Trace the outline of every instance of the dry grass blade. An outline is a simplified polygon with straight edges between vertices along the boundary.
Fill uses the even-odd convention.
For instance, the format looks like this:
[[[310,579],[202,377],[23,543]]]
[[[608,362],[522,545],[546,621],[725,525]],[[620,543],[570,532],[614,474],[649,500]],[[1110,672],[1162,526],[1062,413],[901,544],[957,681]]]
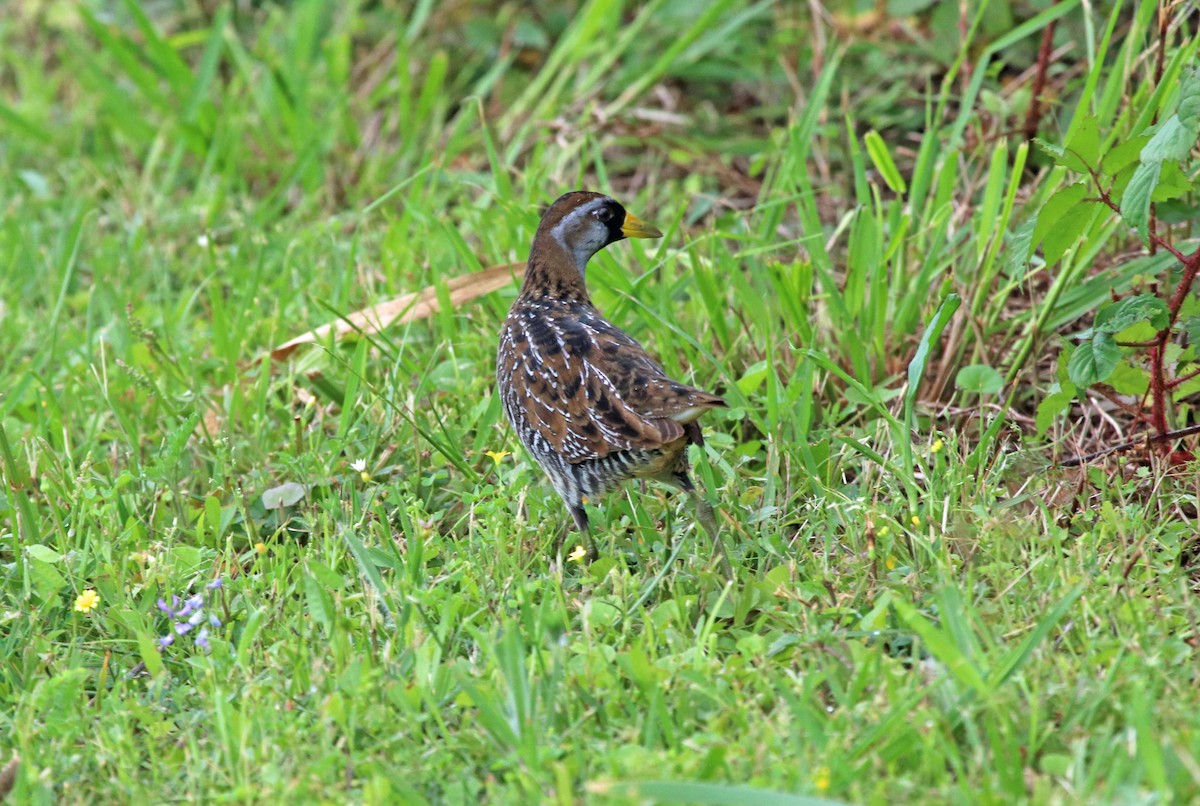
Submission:
[[[337,340],[350,333],[372,334],[392,325],[403,324],[432,316],[440,310],[436,286],[429,286],[425,288],[353,313],[294,338],[274,348],[270,354],[274,361],[284,360],[301,345],[323,341],[331,335]],[[447,282],[450,302],[456,307],[476,298],[504,287],[514,279],[521,280],[525,271],[525,262],[490,267],[482,271],[456,277]]]

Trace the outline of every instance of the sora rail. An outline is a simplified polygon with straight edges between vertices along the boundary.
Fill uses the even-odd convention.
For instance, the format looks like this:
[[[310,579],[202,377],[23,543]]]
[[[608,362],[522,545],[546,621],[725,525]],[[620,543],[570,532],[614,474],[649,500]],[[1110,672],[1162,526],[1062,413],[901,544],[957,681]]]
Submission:
[[[589,544],[589,560],[599,556],[584,507],[585,498],[596,498],[632,478],[657,479],[685,492],[694,500],[698,520],[712,538],[727,576],[733,575],[711,507],[695,487],[688,474],[687,444],[704,445],[698,419],[706,410],[727,406],[721,397],[672,380],[636,340],[606,320],[590,300],[585,283],[586,264],[597,251],[624,238],[658,238],[662,233],[628,213],[617,201],[603,194],[578,190],[562,196],[544,213],[534,238],[523,285],[501,329],[497,360],[498,389],[507,416],[523,444],[548,475]]]

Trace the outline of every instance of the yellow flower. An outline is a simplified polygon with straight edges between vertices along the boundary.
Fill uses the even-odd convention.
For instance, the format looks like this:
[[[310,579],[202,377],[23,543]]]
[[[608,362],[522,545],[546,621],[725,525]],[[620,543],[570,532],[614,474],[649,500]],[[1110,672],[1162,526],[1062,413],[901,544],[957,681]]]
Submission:
[[[919,516],[914,514],[910,519],[913,526],[917,527],[921,526],[921,520]]]
[[[813,782],[814,786],[819,793],[824,794],[828,789],[830,785],[830,770],[823,766],[818,768],[814,771]]]
[[[265,554],[267,550],[267,546],[263,542],[259,542],[254,545],[254,549],[257,554],[261,555]]]
[[[944,446],[944,442],[941,438],[937,438],[931,445],[930,449],[932,453],[936,453],[942,450]]]
[[[502,462],[504,458],[511,454],[506,450],[495,451],[489,450],[484,453],[491,458],[497,466]]]
[[[877,534],[878,537],[884,537],[890,533],[890,526],[884,525],[878,529]]]
[[[85,589],[76,599],[74,605],[74,610],[85,614],[96,608],[100,602],[100,598],[97,592],[93,589]]]
[[[573,551],[568,556],[569,561],[578,562],[583,560],[586,555],[586,551],[582,545],[577,545]]]
[[[897,564],[897,562],[894,556],[890,556],[886,559],[885,564],[888,570],[894,570]]]

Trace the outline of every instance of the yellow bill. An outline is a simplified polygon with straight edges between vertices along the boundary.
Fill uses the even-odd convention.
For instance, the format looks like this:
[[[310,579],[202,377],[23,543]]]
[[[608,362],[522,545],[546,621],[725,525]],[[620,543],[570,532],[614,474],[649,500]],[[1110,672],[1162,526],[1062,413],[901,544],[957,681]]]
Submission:
[[[630,213],[626,212],[625,219],[621,230],[623,235],[628,238],[657,238],[662,237],[662,233],[654,227],[642,221]]]

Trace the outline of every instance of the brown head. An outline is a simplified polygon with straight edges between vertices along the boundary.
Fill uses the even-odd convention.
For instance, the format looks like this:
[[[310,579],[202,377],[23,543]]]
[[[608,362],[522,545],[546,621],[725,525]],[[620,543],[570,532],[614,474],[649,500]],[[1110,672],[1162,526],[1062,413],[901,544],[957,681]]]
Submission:
[[[625,238],[658,238],[662,233],[629,213],[615,200],[603,194],[587,191],[574,191],[559,197],[543,215],[533,242],[523,292],[537,291],[564,294],[569,291],[581,292],[585,297],[584,280],[587,261],[600,249]]]

